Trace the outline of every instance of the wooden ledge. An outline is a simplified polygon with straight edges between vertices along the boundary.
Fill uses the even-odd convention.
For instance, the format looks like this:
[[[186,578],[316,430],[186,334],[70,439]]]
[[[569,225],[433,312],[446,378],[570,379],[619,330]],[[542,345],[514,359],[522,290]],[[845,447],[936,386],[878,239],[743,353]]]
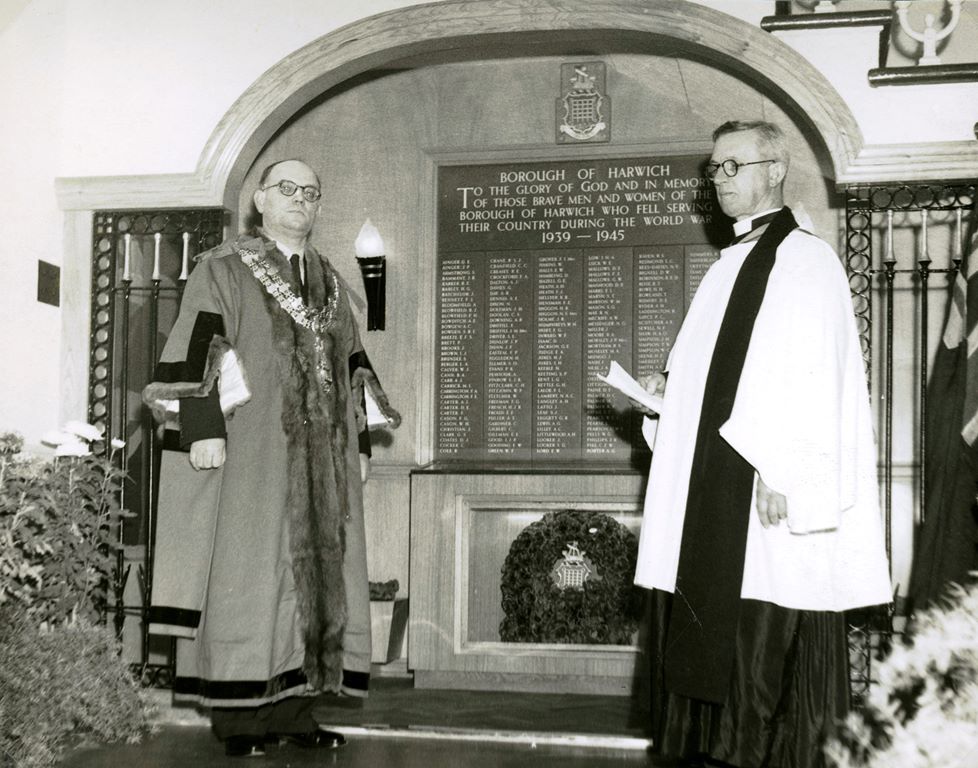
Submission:
[[[762,19],[759,26],[767,32],[866,26],[884,26],[888,29],[893,17],[892,10],[884,11],[835,12],[804,14],[785,16],[769,16]]]
[[[647,466],[643,468],[630,463],[612,462],[603,463],[566,460],[545,462],[465,461],[442,461],[433,462],[416,468],[410,473],[414,475],[487,475],[494,474],[529,475],[644,475],[647,471]]]
[[[867,75],[871,86],[940,84],[978,81],[978,63],[968,63],[966,64],[951,64],[941,65],[880,68],[871,69]]]

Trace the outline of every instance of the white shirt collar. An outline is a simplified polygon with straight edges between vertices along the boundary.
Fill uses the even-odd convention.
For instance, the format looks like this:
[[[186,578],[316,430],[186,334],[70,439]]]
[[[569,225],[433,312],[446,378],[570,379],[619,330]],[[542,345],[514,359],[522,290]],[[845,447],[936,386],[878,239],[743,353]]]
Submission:
[[[761,211],[751,215],[751,216],[734,222],[733,227],[735,236],[740,236],[749,232],[752,228],[752,222],[759,217],[773,212],[777,212],[781,208],[773,208],[767,210]]]
[[[275,242],[277,248],[288,260],[296,252],[278,241]],[[301,279],[304,284],[306,280],[305,271],[306,271],[305,264],[305,258],[300,258],[299,262]],[[299,254],[304,256],[304,251]]]

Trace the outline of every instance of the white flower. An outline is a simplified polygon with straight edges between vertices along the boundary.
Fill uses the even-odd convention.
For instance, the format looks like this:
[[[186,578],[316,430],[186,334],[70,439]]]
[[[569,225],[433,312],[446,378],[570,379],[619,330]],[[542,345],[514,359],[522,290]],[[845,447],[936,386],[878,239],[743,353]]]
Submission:
[[[55,456],[61,457],[68,456],[85,456],[91,453],[88,443],[77,439],[65,442],[57,446],[55,452]]]
[[[125,441],[117,438],[113,438],[110,443],[111,448],[115,450],[121,449],[125,447]]]
[[[98,441],[102,439],[103,431],[93,425],[79,421],[69,421],[63,427],[64,431],[68,432],[82,438],[87,441]]]
[[[41,441],[42,443],[53,447],[58,446],[64,443],[77,440],[76,435],[60,430],[52,430],[42,434]]]

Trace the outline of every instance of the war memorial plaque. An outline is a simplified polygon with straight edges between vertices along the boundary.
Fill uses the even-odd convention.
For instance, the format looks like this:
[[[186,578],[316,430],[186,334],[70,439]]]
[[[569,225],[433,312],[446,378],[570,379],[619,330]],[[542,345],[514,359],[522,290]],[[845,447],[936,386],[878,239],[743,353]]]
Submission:
[[[438,174],[436,398],[435,459],[441,460],[613,462],[624,463],[646,448],[638,431],[639,420],[623,398],[597,379],[615,359],[636,377],[661,370],[695,289],[719,251],[712,243],[721,242],[728,226],[717,208],[711,184],[703,175],[704,156],[666,156],[439,167]]]

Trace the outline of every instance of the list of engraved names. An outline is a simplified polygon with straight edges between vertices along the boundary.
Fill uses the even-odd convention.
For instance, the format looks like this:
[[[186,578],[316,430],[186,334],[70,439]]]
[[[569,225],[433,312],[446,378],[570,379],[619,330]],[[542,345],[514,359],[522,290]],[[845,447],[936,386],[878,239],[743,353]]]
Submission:
[[[718,252],[710,243],[722,237],[727,225],[715,215],[713,192],[701,172],[704,156],[561,161],[494,165],[443,166],[438,173],[439,206],[437,275],[436,404],[435,459],[530,461],[626,462],[641,446],[636,415],[624,398],[598,379],[614,359],[637,376],[661,369],[695,288]]]

